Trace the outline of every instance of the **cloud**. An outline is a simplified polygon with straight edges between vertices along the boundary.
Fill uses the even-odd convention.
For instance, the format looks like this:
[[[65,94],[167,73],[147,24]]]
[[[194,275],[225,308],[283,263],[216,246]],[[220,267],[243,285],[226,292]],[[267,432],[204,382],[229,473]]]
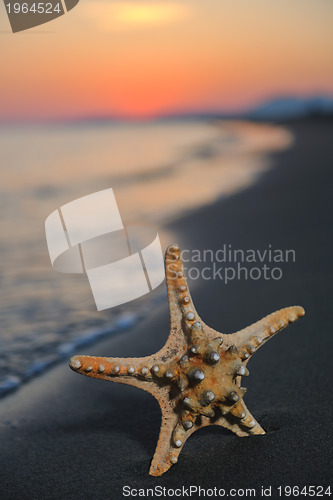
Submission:
[[[81,10],[81,14],[95,22],[98,28],[102,30],[115,31],[123,31],[152,28],[175,23],[181,21],[187,17],[189,12],[189,7],[184,4],[178,4],[170,2],[134,2],[130,1],[109,3],[100,0],[92,3],[82,5]]]

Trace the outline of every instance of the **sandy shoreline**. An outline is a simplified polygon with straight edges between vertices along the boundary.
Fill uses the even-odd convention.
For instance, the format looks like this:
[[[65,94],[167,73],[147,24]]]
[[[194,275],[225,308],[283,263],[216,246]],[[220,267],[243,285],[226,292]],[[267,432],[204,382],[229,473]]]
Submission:
[[[254,184],[262,174],[270,168],[269,155],[275,152],[284,150],[291,146],[293,140],[291,132],[287,128],[275,125],[241,122],[213,121],[209,123],[215,133],[210,138],[179,150],[178,157],[155,172],[147,171],[142,171],[127,178],[127,183],[117,185],[116,178],[114,184],[117,194],[117,199],[126,220],[139,220],[164,226],[168,223],[179,218],[185,214],[215,202],[219,198],[229,196]]]
[[[332,347],[330,304],[333,298],[330,279],[333,269],[331,256],[332,236],[332,213],[330,206],[333,155],[331,122],[309,122],[292,125],[295,142],[292,148],[273,157],[275,168],[265,173],[260,182],[237,194],[180,219],[166,228],[178,236],[178,243],[189,248],[218,248],[229,241],[237,248],[265,248],[268,242],[278,248],[294,248],[297,260],[285,268],[283,278],[277,281],[234,281],[226,286],[217,280],[193,283],[193,297],[199,312],[209,325],[224,332],[232,332],[279,308],[297,303],[305,307],[306,317],[269,342],[251,361],[246,404],[267,432],[265,436],[238,438],[224,430],[206,429],[194,435],[185,446],[179,463],[161,478],[149,478],[148,471],[158,435],[160,415],[157,403],[147,394],[129,387],[83,378],[70,371],[65,362],[0,402],[0,432],[2,443],[0,458],[0,499],[74,498],[121,499],[123,485],[145,488],[159,485],[171,488],[194,484],[204,487],[256,488],[259,494],[261,485],[275,487],[289,485],[329,485],[332,443],[328,440],[332,422],[332,389],[329,383]],[[120,334],[89,349],[89,354],[138,356],[155,352],[164,342],[170,327],[166,303],[162,303],[131,332]]]
[[[103,312],[97,311],[86,276],[65,275],[54,271],[51,266],[46,245],[43,221],[56,208],[83,195],[113,187],[124,225],[145,224],[154,225],[165,248],[174,238],[172,230],[166,231],[166,224],[224,197],[230,196],[254,183],[269,167],[269,154],[287,147],[293,139],[285,127],[241,122],[186,120],[172,120],[168,122],[118,123],[100,125],[93,123],[64,125],[1,127],[0,148],[4,160],[1,166],[1,191],[0,232],[8,237],[1,239],[0,254],[2,287],[4,291],[1,307],[2,351],[0,358],[0,397],[18,388],[30,378],[41,373],[79,347],[118,329],[119,322],[123,323],[123,314],[134,317],[141,314],[141,303],[137,301]],[[144,300],[143,308],[149,307],[152,294]]]

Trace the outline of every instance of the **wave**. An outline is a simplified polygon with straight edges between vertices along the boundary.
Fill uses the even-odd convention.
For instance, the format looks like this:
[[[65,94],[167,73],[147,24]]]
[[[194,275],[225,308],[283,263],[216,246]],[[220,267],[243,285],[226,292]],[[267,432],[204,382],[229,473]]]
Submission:
[[[145,305],[138,311],[134,312],[128,311],[120,314],[111,325],[86,330],[76,338],[59,344],[54,354],[47,355],[31,363],[26,370],[22,377],[15,375],[9,375],[0,382],[0,398],[20,388],[26,382],[37,376],[42,374],[52,367],[65,359],[67,359],[77,352],[78,349],[93,344],[98,341],[116,334],[129,330],[134,327],[145,317],[153,305],[156,305],[166,298],[164,293],[155,294],[155,298],[149,301],[149,306]]]

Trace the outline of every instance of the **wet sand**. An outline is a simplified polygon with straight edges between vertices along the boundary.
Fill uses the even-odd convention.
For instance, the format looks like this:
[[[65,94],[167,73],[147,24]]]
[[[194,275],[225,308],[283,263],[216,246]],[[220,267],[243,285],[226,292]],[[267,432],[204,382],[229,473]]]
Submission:
[[[218,250],[226,242],[236,248],[265,248],[270,244],[275,248],[296,250],[296,261],[285,264],[281,280],[234,280],[226,285],[220,280],[194,281],[192,295],[199,313],[209,325],[225,333],[237,330],[284,306],[299,304],[305,308],[306,316],[280,333],[255,354],[249,363],[250,377],[245,381],[248,388],[245,403],[266,431],[267,435],[239,438],[224,429],[207,428],[195,433],[187,442],[176,465],[160,478],[149,477],[148,472],[158,437],[160,414],[157,402],[147,393],[125,386],[86,378],[71,372],[65,362],[0,402],[0,499],[52,499],[58,498],[91,499],[123,499],[122,489],[126,485],[136,488],[153,488],[157,485],[168,488],[195,485],[208,488],[255,488],[259,498],[261,487],[273,487],[275,499],[278,486],[294,485],[303,486],[317,485],[328,486],[331,480],[332,448],[332,318],[330,312],[333,296],[331,278],[333,269],[332,252],[333,217],[331,196],[333,181],[333,121],[298,122],[290,126],[296,140],[290,150],[275,154],[271,159],[276,167],[266,172],[258,183],[241,192],[182,218],[165,229],[178,235],[178,243],[189,248]],[[164,344],[169,328],[167,304],[163,302],[131,332],[121,334],[87,349],[88,354],[122,356],[151,354]]]

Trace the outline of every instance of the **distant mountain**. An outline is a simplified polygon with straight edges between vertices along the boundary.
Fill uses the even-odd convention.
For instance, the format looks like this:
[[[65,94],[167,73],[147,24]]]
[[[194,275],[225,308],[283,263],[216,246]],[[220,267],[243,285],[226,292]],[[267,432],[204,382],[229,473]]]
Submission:
[[[225,111],[221,110],[211,111],[186,111],[182,113],[161,114],[155,118],[158,120],[168,121],[179,120],[185,121],[190,120],[225,119],[230,120],[246,119],[258,121],[280,121],[316,117],[333,117],[333,96],[316,96],[308,97],[286,96],[282,96],[269,100],[265,101],[249,109],[240,111]]]
[[[227,120],[240,120],[267,121],[284,121],[317,117],[328,118],[333,116],[333,96],[318,95],[310,97],[284,96],[277,97],[270,100],[266,100],[251,108],[234,111],[228,111],[218,108],[215,110],[199,110],[163,113],[150,117],[146,117],[145,121],[159,121],[166,122],[178,120],[182,121],[205,120],[214,120],[218,119]],[[116,125],[123,122],[139,122],[145,119],[132,117],[125,117],[118,115],[93,115],[88,116],[49,120],[53,123],[86,126],[90,124],[101,126],[109,126],[111,123]],[[9,122],[0,120],[0,126]],[[12,123],[17,123],[14,119]],[[44,123],[49,123],[46,119]]]
[[[317,96],[309,98],[296,97],[292,96],[280,97],[265,102],[254,108],[245,114],[248,118],[256,120],[282,120],[295,119],[316,116],[324,116],[333,115],[333,97],[323,96]]]

